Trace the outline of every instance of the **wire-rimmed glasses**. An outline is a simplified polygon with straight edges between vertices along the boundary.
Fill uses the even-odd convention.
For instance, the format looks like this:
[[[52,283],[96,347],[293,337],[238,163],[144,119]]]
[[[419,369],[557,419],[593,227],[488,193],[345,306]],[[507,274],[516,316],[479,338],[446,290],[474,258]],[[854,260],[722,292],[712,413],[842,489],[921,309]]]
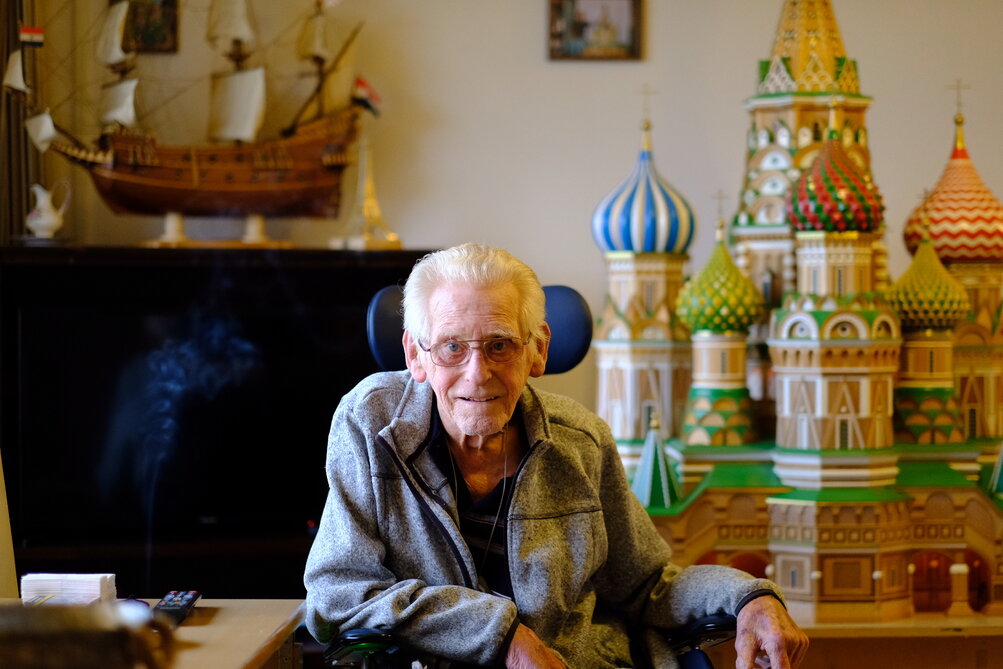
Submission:
[[[524,340],[502,337],[493,337],[485,339],[461,340],[448,340],[433,344],[427,348],[418,341],[418,346],[424,351],[429,354],[433,363],[443,367],[453,367],[465,364],[469,359],[473,348],[480,348],[482,355],[492,362],[497,363],[510,363],[519,357],[529,342],[529,338]],[[476,347],[470,344],[480,344]]]

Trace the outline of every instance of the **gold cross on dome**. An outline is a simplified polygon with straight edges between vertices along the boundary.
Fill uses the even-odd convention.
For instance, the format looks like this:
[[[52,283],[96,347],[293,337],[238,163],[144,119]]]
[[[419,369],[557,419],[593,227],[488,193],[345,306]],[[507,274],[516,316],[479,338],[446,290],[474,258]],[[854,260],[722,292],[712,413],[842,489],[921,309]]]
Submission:
[[[728,198],[722,189],[718,189],[718,190],[713,197],[717,202],[717,218],[723,221],[724,217],[724,205]]]
[[[652,88],[649,84],[644,83],[639,92],[642,96],[642,112],[644,121],[650,119],[650,101],[651,96],[657,94],[656,90]]]
[[[955,90],[956,94],[956,105],[957,109],[956,113],[960,115],[962,112],[962,90],[971,90],[971,86],[964,83],[961,78],[957,78],[954,84],[947,86],[947,88]]]

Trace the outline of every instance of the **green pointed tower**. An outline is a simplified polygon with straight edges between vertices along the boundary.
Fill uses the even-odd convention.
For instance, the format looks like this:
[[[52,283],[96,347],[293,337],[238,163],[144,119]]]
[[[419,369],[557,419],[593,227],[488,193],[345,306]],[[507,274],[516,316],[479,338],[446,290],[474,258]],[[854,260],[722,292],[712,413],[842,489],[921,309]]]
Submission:
[[[893,285],[886,298],[899,313],[903,335],[900,370],[894,393],[895,410],[894,419],[895,440],[900,443],[913,444],[955,443],[964,441],[962,421],[954,383],[953,332],[955,324],[969,312],[970,304],[966,290],[946,269],[937,255],[931,242],[928,226],[924,226],[922,240],[908,269]]]
[[[673,504],[681,499],[682,491],[676,472],[669,462],[660,432],[657,414],[653,413],[642,449],[640,459],[633,478],[632,490],[649,512],[667,511]]]
[[[693,360],[693,379],[684,416],[682,442],[688,446],[711,445],[738,445],[751,442],[754,437],[751,401],[746,383],[746,356],[748,327],[762,315],[763,297],[754,285],[734,264],[724,242],[724,221],[719,221],[716,245],[704,270],[684,285],[678,296],[676,313],[692,332]]]

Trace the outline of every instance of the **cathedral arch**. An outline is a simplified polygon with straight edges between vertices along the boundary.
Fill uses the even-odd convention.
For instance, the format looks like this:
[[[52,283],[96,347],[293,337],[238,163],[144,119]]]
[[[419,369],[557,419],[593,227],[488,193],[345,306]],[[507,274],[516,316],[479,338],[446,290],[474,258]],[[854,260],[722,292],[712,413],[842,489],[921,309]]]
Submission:
[[[687,445],[703,446],[711,444],[710,436],[706,430],[702,428],[695,428],[685,435],[685,441]]]
[[[686,526],[686,532],[687,540],[691,540],[699,534],[708,529],[712,529],[715,525],[715,515],[713,504],[708,501],[703,501],[693,507],[692,511],[688,515]]]
[[[739,406],[735,399],[730,397],[722,397],[713,403],[714,411],[721,412],[736,412],[739,408]]]
[[[953,561],[947,554],[937,551],[922,551],[913,556],[912,563],[914,567],[913,582],[913,600],[916,612],[929,611],[944,611],[949,607],[951,599],[951,577],[949,570]]]
[[[954,342],[955,346],[984,346],[988,345],[991,338],[988,329],[981,325],[973,322],[958,326],[955,331]]]
[[[757,578],[766,578],[766,568],[769,563],[769,559],[761,554],[746,552],[736,554],[729,559],[727,563],[730,567],[744,571]]]
[[[949,495],[939,492],[935,492],[928,497],[924,505],[924,517],[928,520],[949,520],[954,518],[954,504]]]
[[[708,427],[722,427],[726,424],[721,414],[712,411],[703,416],[699,421],[700,425]]]
[[[775,124],[774,129],[774,133],[776,138],[776,142],[781,146],[785,148],[790,148],[792,138],[790,129],[787,126],[782,120],[778,120]]]
[[[755,222],[761,224],[774,224],[783,223],[786,216],[785,203],[782,195],[760,194],[748,208],[754,215]]]
[[[797,136],[797,144],[799,149],[802,149],[811,145],[814,141],[812,128],[803,125],[798,131]]]
[[[895,323],[890,316],[883,315],[876,318],[871,327],[872,338],[881,338],[885,339],[897,336],[898,329]]]
[[[754,497],[748,494],[738,494],[733,496],[728,505],[727,515],[729,521],[754,521],[756,518],[757,505]]]
[[[771,148],[761,157],[760,168],[764,170],[775,170],[782,171],[788,169],[793,166],[790,154],[785,150],[781,149]]]
[[[968,594],[969,604],[973,610],[979,611],[988,603],[990,582],[989,561],[974,550],[966,549],[964,554],[965,562],[969,568],[968,579]]]
[[[805,314],[793,314],[786,317],[778,329],[782,333],[781,337],[787,339],[818,339],[818,327],[815,321]]]
[[[974,499],[970,499],[965,507],[965,514],[968,525],[975,531],[989,539],[994,539],[994,525],[992,516],[988,512],[984,504]]]
[[[869,330],[867,323],[860,317],[854,314],[840,313],[829,319],[823,324],[822,337],[826,339],[864,339],[868,338]]]
[[[797,153],[794,158],[796,167],[802,170],[808,170],[814,162],[819,152],[818,144],[814,143],[811,146]]]
[[[790,185],[790,180],[786,178],[781,170],[772,167],[768,168],[764,166],[763,170],[750,185],[760,196],[775,196],[783,198]],[[789,155],[786,160],[789,162]]]

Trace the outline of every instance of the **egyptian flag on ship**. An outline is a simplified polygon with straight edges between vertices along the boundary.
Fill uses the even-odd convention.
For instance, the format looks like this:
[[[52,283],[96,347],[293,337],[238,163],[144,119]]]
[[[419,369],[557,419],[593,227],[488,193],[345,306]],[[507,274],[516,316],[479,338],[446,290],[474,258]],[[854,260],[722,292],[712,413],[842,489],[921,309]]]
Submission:
[[[363,78],[357,77],[355,81],[351,98],[352,102],[372,112],[375,116],[379,116],[379,111],[378,107],[381,101],[379,96],[370,84]]]
[[[19,31],[20,42],[22,46],[28,46],[39,47],[43,45],[44,39],[44,33],[43,29],[38,27],[22,26]]]

